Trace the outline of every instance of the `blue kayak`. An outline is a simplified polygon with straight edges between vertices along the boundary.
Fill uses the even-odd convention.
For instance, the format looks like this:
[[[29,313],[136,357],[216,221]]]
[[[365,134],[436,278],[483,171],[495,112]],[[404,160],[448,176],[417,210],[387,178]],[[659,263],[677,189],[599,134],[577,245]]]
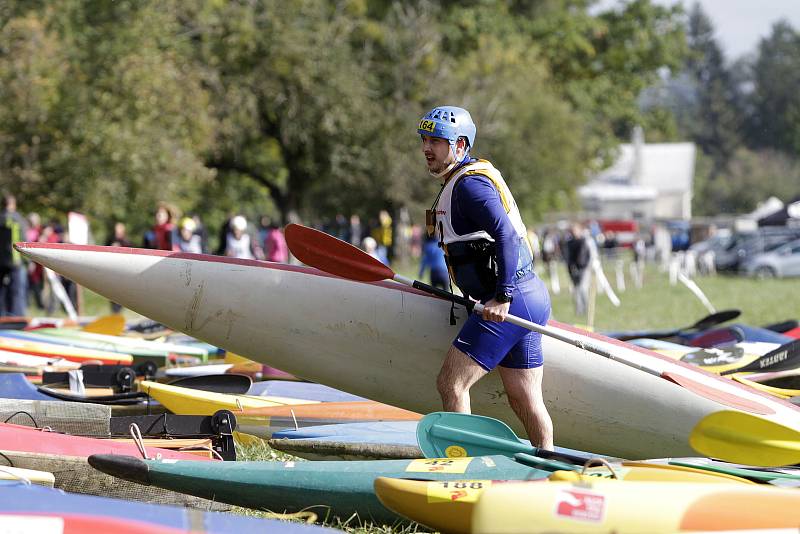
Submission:
[[[344,443],[362,443],[411,446],[417,446],[416,435],[417,421],[398,421],[396,422],[365,422],[312,426],[296,429],[286,429],[274,432],[271,439],[313,440]]]
[[[284,429],[273,434],[272,439],[284,439],[301,440],[305,442],[314,441],[323,441],[327,443],[353,443],[408,446],[417,446],[417,421],[399,421],[395,422],[373,422],[347,423],[306,427],[298,429]],[[586,459],[597,458],[599,455],[556,446],[554,451],[567,455],[585,457]],[[519,439],[522,444],[530,445],[529,440]]]
[[[0,373],[0,398],[27,400],[32,400],[53,401],[57,399],[42,393],[27,379],[23,373]]]
[[[751,342],[758,342],[775,343],[781,345],[788,343],[794,340],[794,338],[782,334],[765,328],[749,326],[737,323],[729,327],[743,336],[744,341]]]
[[[0,513],[15,513],[19,514],[34,513],[53,515],[79,513],[83,515],[130,520],[134,520],[160,526],[195,532],[242,534],[248,532],[315,534],[334,531],[323,527],[275,520],[260,519],[227,513],[205,512],[178,507],[67,493],[59,490],[13,481],[0,481]]]
[[[764,328],[750,326],[737,323],[723,328],[705,331],[681,337],[688,343],[697,344],[696,339],[702,337],[713,338],[715,334],[719,334],[720,337],[727,332],[734,343],[737,341],[774,343],[780,345],[793,341],[793,338]],[[702,346],[710,346],[716,344],[701,343]]]
[[[274,396],[309,400],[323,402],[341,402],[362,401],[369,400],[364,398],[323,385],[309,382],[299,382],[280,380],[269,380],[255,383],[254,383],[247,394],[257,396]]]

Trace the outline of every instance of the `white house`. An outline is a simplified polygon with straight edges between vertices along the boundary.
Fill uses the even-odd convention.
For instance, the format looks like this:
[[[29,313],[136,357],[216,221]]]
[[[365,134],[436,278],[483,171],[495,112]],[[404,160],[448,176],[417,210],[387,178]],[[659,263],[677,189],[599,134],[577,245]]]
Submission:
[[[644,143],[641,129],[637,127],[634,132],[633,143],[620,145],[618,158],[613,165],[597,174],[585,185],[579,188],[578,192],[586,215],[600,219],[674,219],[691,220],[691,203],[696,149],[694,143]]]

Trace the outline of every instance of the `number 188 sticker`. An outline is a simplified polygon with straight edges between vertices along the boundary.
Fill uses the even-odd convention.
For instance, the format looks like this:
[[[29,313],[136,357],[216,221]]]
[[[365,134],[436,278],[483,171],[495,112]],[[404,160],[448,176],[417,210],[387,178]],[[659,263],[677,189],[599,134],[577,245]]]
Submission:
[[[427,483],[427,502],[432,503],[455,502],[476,502],[478,498],[485,489],[492,485],[492,480],[460,480],[458,481],[432,481]]]

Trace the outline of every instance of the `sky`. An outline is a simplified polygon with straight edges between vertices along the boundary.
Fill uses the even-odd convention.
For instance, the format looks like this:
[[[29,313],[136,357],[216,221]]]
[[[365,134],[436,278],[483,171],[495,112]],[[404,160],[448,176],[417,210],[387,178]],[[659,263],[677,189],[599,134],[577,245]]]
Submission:
[[[714,24],[717,39],[724,51],[728,61],[734,61],[746,53],[755,52],[760,39],[769,35],[773,24],[782,18],[786,18],[795,29],[800,29],[800,0],[697,0]],[[666,5],[683,4],[687,13],[696,0],[652,0],[658,4]],[[615,6],[620,0],[600,0],[595,8],[603,9]]]

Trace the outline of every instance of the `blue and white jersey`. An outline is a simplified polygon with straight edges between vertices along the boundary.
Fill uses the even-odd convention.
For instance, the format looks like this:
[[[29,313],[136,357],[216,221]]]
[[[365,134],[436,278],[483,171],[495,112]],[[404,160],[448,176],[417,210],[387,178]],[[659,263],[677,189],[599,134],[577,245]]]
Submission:
[[[497,264],[497,291],[511,290],[518,272],[531,266],[532,254],[527,238],[527,230],[523,222],[516,203],[500,172],[487,160],[467,160],[454,170],[445,183],[434,208],[436,216],[436,232],[447,253],[447,246],[462,242],[484,240],[495,243]]]

